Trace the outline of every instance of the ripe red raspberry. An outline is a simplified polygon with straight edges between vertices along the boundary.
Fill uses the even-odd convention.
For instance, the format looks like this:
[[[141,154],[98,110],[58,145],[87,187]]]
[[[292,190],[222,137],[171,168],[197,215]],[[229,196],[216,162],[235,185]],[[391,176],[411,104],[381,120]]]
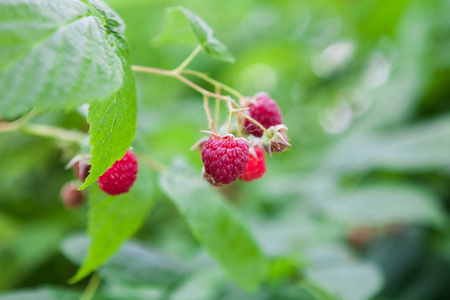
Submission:
[[[265,155],[262,149],[258,147],[255,147],[256,157],[252,155],[249,155],[249,160],[247,165],[244,171],[240,176],[239,174],[239,179],[243,181],[250,181],[261,178],[265,173],[266,171]]]
[[[79,184],[72,182],[67,182],[62,188],[60,194],[62,200],[67,209],[75,209],[81,206],[85,203],[86,199],[86,195],[85,191],[82,191],[78,190]]]
[[[273,126],[283,123],[282,119],[282,115],[280,110],[276,102],[267,95],[260,95],[254,100],[249,104],[249,108],[248,115],[254,119],[267,129]],[[263,131],[256,125],[252,122],[245,118],[244,123],[244,127],[247,132],[257,137],[261,137],[263,135]]]
[[[136,157],[134,153],[130,151],[128,151],[122,159],[115,162],[103,175],[99,177],[98,181],[100,189],[110,195],[116,195],[128,192],[135,182],[138,170],[138,166]]]
[[[216,183],[228,184],[236,180],[239,175],[244,171],[248,161],[249,151],[249,147],[246,141],[242,139],[236,139],[233,135],[229,134],[223,137],[212,135],[209,140],[206,141],[202,149],[202,159],[206,173],[212,176],[212,177]]]

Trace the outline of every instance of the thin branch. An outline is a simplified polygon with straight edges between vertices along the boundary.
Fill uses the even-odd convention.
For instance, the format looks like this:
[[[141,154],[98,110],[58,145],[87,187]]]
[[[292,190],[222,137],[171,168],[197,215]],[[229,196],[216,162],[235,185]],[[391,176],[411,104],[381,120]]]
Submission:
[[[147,156],[147,155],[140,153],[138,156],[140,161],[149,167],[158,172],[161,172],[168,167],[166,165]]]
[[[208,126],[210,131],[216,132],[216,128],[213,120],[211,114],[209,107],[209,97],[205,96],[203,96],[203,100],[204,110],[205,110],[208,122]]]
[[[233,113],[237,114],[247,119],[252,122],[256,125],[262,130],[270,137],[272,137],[272,135],[268,132],[266,128],[259,123],[259,122],[247,115],[237,110],[234,110]]]
[[[224,84],[208,76],[207,74],[191,70],[185,70],[180,73],[185,74],[187,74],[195,76],[208,82],[216,87],[218,87],[232,94],[239,99],[244,98],[244,96],[236,90],[227,85]]]
[[[94,296],[101,282],[101,278],[96,274],[94,273],[91,277],[91,278],[86,288],[81,297],[81,300],[91,300]]]
[[[218,128],[220,125],[220,99],[216,98],[215,101],[215,123]],[[221,94],[221,88],[216,86],[215,91],[216,94]]]
[[[184,77],[179,73],[172,71],[159,69],[155,68],[140,66],[132,66],[132,69],[137,72],[140,72],[153,74],[166,76],[173,77],[179,80],[185,84],[189,86],[203,95],[214,98],[220,99],[226,102],[228,97],[214,93],[203,88],[191,81]],[[239,104],[233,99],[231,99],[232,104],[237,108],[240,108]]]
[[[194,50],[178,67],[173,70],[174,73],[179,73],[185,69],[189,64],[197,55],[202,49],[203,47],[200,45],[194,49]]]
[[[227,130],[227,134],[229,134],[231,130],[231,121],[233,113],[233,109],[231,104],[231,100],[229,99],[231,99],[228,95],[227,99],[228,97],[228,103],[227,101],[228,106],[227,106],[229,111],[228,124]]]

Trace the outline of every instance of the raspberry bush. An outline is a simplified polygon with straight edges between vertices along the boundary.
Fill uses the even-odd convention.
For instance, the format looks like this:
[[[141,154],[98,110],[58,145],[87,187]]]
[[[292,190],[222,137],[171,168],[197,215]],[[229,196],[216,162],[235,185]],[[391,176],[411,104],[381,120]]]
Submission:
[[[277,299],[328,300],[447,299],[448,247],[448,180],[449,124],[445,102],[448,62],[444,33],[449,32],[447,0],[432,5],[423,0],[405,1],[393,5],[324,1],[189,1],[186,7],[168,7],[176,2],[97,0],[0,1],[0,299],[92,299],[218,300]]]

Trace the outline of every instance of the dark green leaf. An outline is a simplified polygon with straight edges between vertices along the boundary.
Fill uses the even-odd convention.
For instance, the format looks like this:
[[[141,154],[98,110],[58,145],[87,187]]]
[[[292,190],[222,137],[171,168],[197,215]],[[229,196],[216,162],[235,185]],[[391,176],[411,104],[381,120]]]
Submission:
[[[145,286],[167,284],[171,284],[181,279],[187,272],[186,266],[179,262],[164,256],[147,248],[140,244],[133,242],[125,242],[116,254],[109,259],[107,263],[100,267],[98,271],[101,277],[108,282],[119,285],[140,285]],[[61,250],[66,257],[76,264],[81,264],[88,250],[90,239],[84,235],[73,235],[64,240],[61,246]]]
[[[138,177],[134,185],[128,193],[123,194],[116,196],[110,196],[102,192],[97,186],[92,189],[89,194],[89,216],[88,231],[89,235],[92,239],[87,256],[83,264],[71,281],[75,282],[80,280],[96,269],[110,258],[121,245],[123,241],[133,235],[140,227],[154,202],[153,197],[152,177],[151,172],[148,167],[140,165]]]
[[[244,224],[226,204],[224,199],[196,174],[183,161],[177,161],[160,176],[160,185],[164,191],[173,202],[190,227],[193,233],[210,254],[214,258],[219,262],[229,277],[246,289],[255,289],[268,276],[269,264],[265,257]]]
[[[33,108],[40,110],[57,109],[72,109],[81,104],[107,98],[121,86],[123,81],[123,63],[114,50],[114,43],[109,36],[109,30],[91,7],[78,0],[45,0],[41,1],[0,1],[0,78],[0,115],[13,117],[24,113]]]

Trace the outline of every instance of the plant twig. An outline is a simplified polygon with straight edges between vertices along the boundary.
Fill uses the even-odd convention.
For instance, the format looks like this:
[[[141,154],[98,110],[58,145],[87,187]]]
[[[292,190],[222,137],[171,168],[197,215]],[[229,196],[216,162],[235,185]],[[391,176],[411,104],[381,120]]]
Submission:
[[[174,73],[179,73],[185,69],[189,64],[197,55],[202,49],[203,47],[200,45],[199,44],[193,51],[178,67],[173,70]]]
[[[16,130],[25,124],[35,115],[35,111],[33,110],[26,114],[24,115],[18,119],[12,122],[1,122],[0,120],[0,132],[5,132],[12,131]]]
[[[140,161],[149,167],[158,172],[161,172],[168,167],[166,165],[147,156],[147,155],[140,153],[138,156]]]
[[[270,137],[272,137],[272,135],[268,132],[266,128],[259,123],[259,122],[247,115],[243,113],[238,110],[233,110],[233,113],[237,114],[247,119],[252,122],[256,125],[262,130]]]
[[[218,128],[220,125],[220,99],[216,98],[215,101],[215,123]],[[215,89],[215,93],[217,94],[221,94],[221,90],[219,86],[218,88],[216,85]]]
[[[40,136],[70,142],[77,143],[83,138],[83,134],[81,132],[73,130],[69,130],[53,126],[40,124],[26,124],[19,127],[18,130],[24,133],[36,136]]]
[[[191,81],[186,78],[179,73],[174,71],[166,70],[159,69],[155,68],[141,66],[137,66],[133,65],[132,69],[137,72],[140,72],[165,76],[173,77],[177,79],[203,95],[214,98],[220,99],[224,101],[228,101],[226,96],[220,95],[212,92],[203,88]],[[239,104],[233,99],[230,99],[235,108],[240,108]]]
[[[91,276],[91,278],[86,288],[81,297],[81,300],[91,300],[95,294],[101,282],[101,278],[95,273]]]
[[[230,98],[231,99],[228,95],[227,99],[228,97],[228,103],[227,101],[229,113],[228,121],[227,134],[229,134],[231,129],[231,121],[233,113],[233,109],[232,106]]]
[[[214,121],[213,121],[209,107],[209,97],[205,96],[203,96],[203,100],[204,110],[205,110],[208,122],[208,126],[210,131],[216,132],[216,129]]]
[[[204,80],[204,81],[208,82],[216,87],[220,88],[230,93],[239,99],[244,98],[244,96],[236,90],[212,78],[207,75],[207,74],[191,70],[185,70],[180,73],[185,74],[187,74],[192,75]]]

